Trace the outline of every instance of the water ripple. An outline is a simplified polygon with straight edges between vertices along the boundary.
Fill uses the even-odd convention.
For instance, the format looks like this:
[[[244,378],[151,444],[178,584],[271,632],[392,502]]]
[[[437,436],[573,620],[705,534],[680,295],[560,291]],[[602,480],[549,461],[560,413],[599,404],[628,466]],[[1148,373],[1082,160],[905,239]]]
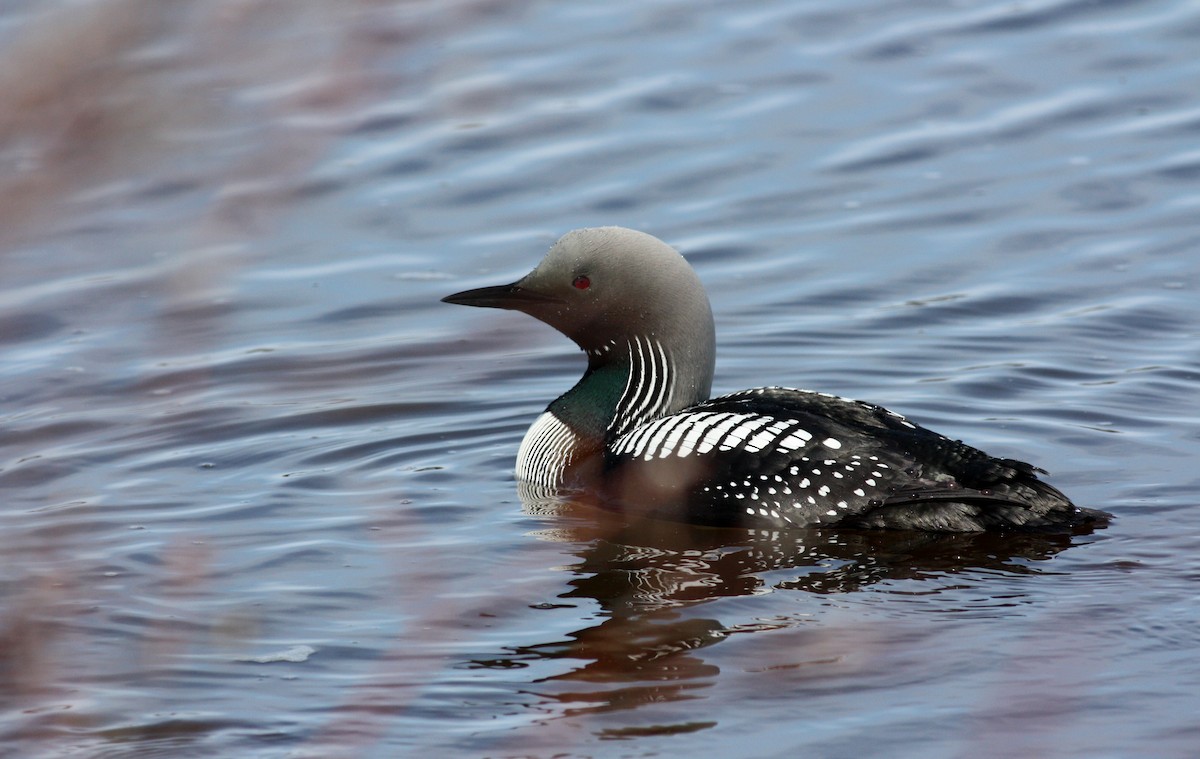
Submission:
[[[863,755],[885,742],[895,754],[1192,755],[1197,614],[1190,605],[1200,528],[1192,463],[1200,449],[1196,193],[1200,16],[1192,2],[824,3],[509,4],[484,1],[288,5],[275,0],[11,2],[0,13],[0,402],[0,487],[3,509],[1,754],[106,756],[551,755],[625,753]],[[522,506],[511,469],[525,426],[584,371],[585,359],[566,339],[518,314],[461,309],[438,302],[447,292],[519,278],[565,229],[612,223],[644,228],[682,249],[710,290],[719,333],[718,390],[784,383],[874,400],[995,453],[1031,459],[1078,502],[1118,514],[1109,530],[1076,536],[923,536],[845,532],[731,533],[626,521],[579,501]]]

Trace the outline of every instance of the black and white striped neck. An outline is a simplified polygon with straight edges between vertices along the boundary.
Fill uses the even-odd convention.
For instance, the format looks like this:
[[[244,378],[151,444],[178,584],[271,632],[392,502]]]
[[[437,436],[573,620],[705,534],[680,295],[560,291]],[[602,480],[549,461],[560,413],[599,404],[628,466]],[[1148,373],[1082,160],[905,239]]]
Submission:
[[[580,435],[602,444],[610,442],[645,423],[676,412],[707,399],[710,394],[713,370],[712,353],[698,355],[682,352],[653,335],[634,334],[626,337],[610,339],[586,350],[589,362],[587,371],[574,387],[547,408]]]
[[[551,403],[527,433],[518,454],[517,473],[520,479],[551,488],[573,480],[573,471],[590,463],[596,466],[613,442],[649,422],[672,414],[707,399],[711,386],[713,362],[711,355],[700,357],[708,360],[684,362],[677,351],[654,336],[633,334],[627,337],[610,339],[586,350],[589,362],[587,371],[574,387]]]

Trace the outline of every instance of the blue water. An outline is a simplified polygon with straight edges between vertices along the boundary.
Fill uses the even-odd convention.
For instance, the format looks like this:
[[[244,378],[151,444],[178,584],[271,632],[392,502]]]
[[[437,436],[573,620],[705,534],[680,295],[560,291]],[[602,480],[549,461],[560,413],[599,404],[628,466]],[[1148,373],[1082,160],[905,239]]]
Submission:
[[[0,653],[0,753],[17,756],[182,757],[600,756],[1194,757],[1200,745],[1200,504],[1200,297],[1200,7],[1191,2],[844,2],[438,3],[94,0],[8,3],[0,11]],[[593,513],[538,513],[522,508],[510,470],[524,428],[582,372],[583,358],[562,336],[524,316],[445,306],[443,294],[520,277],[565,230],[604,223],[644,229],[681,249],[709,288],[718,327],[717,393],[765,383],[806,387],[881,403],[955,439],[1036,463],[1078,503],[1116,514],[1109,529],[1071,537],[933,536],[821,532],[730,533],[666,525],[630,528]]]

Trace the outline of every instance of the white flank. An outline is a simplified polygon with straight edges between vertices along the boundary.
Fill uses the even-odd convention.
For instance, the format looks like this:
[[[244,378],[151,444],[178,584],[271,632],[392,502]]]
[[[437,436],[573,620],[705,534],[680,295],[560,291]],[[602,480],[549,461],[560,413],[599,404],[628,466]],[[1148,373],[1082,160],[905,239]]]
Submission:
[[[576,444],[576,437],[568,426],[548,411],[542,414],[527,431],[519,450],[516,465],[516,477],[520,480],[552,488],[562,484],[563,473],[571,460],[572,452]]]

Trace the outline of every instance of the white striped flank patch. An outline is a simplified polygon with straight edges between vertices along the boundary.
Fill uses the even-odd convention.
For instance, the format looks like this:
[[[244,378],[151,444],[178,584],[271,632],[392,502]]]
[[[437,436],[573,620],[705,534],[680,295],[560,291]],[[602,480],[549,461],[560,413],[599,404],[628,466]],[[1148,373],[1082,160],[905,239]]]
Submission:
[[[729,430],[746,420],[750,419],[753,415],[730,413],[718,415],[719,422],[704,430],[703,435],[696,448],[697,452],[702,454],[707,453],[718,445],[725,437]]]
[[[668,457],[681,437],[684,430],[695,422],[689,414],[678,414],[664,418],[656,431],[646,442],[646,458],[652,458],[652,452],[657,451],[660,458]]]
[[[665,417],[643,425],[627,435],[617,440],[613,447],[614,453],[647,459],[668,457],[678,449],[680,457],[694,452],[705,453],[713,447],[711,440],[715,437],[723,435],[731,426],[741,420],[752,419],[753,415],[719,414],[711,412],[686,412]]]
[[[782,431],[790,425],[795,424],[787,420],[775,420],[766,427],[752,436],[746,443],[746,450],[753,452],[758,452],[775,443],[779,438]]]
[[[773,417],[756,415],[751,415],[748,420],[740,423],[731,429],[724,440],[720,443],[719,449],[723,451],[731,450],[742,447],[744,442],[752,433],[774,421]]]
[[[574,432],[551,412],[547,411],[542,414],[528,430],[519,449],[515,475],[520,480],[551,488],[561,485],[564,471],[570,463],[577,441]]]
[[[722,419],[731,415],[712,412],[702,412],[694,415],[693,423],[688,427],[680,443],[677,456],[684,457],[691,454],[701,442],[701,437]]]
[[[780,440],[778,446],[780,451],[791,451],[799,449],[812,439],[812,434],[803,429],[789,430],[789,434]]]
[[[782,451],[794,450],[813,438],[811,434],[799,428],[799,422],[779,419],[766,415],[697,411],[674,414],[643,425],[617,440],[613,445],[613,453],[646,459],[703,455],[715,450],[722,451],[738,450],[755,453],[775,447]]]

